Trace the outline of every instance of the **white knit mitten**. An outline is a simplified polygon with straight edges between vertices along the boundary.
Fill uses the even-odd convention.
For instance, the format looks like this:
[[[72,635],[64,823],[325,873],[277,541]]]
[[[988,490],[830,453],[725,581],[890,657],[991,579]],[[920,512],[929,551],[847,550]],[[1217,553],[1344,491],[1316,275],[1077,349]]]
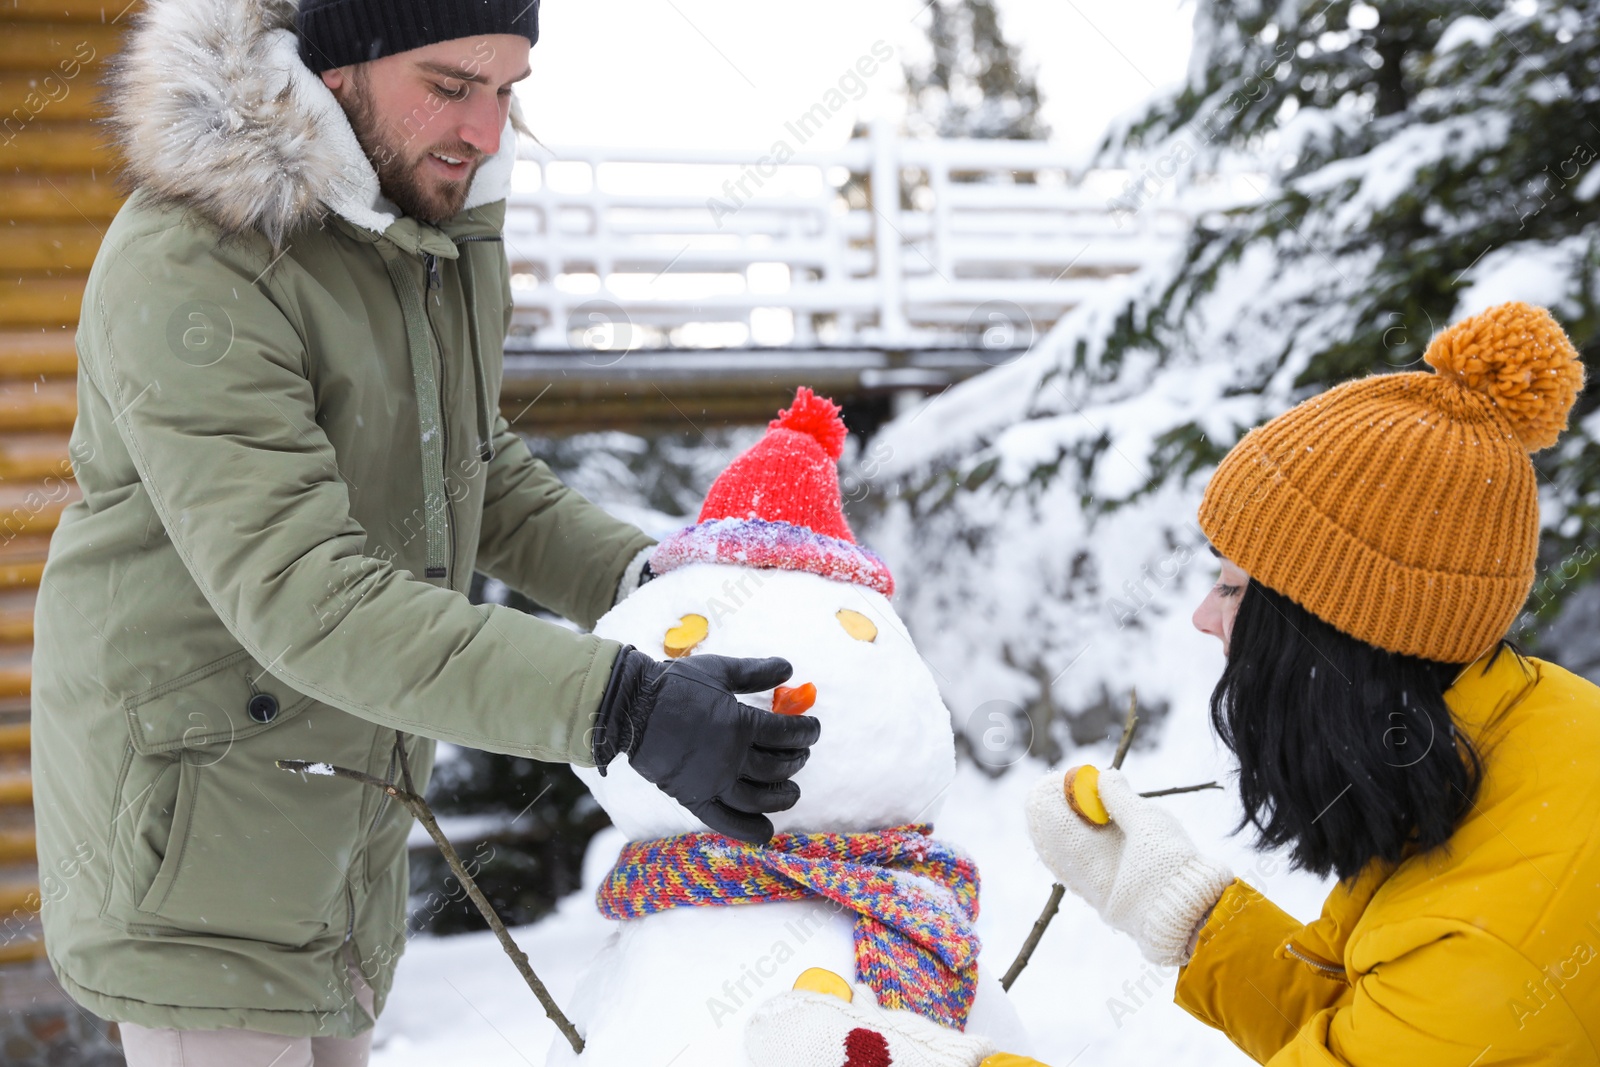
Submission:
[[[1099,795],[1112,821],[1106,826],[1094,826],[1073,812],[1065,799],[1062,773],[1052,772],[1032,787],[1027,802],[1028,828],[1038,855],[1063,885],[1094,907],[1108,924],[1134,938],[1147,959],[1162,966],[1185,963],[1188,943],[1197,926],[1234,878],[1227,868],[1201,856],[1175,817],[1135,793],[1119,771],[1106,770],[1099,775]]]
[[[883,1009],[871,1003],[871,993],[859,991],[853,1003],[831,995],[798,989],[779,994],[756,1010],[746,1027],[746,1050],[754,1067],[843,1067],[852,1055],[847,1039],[863,1047],[855,1049],[856,1062],[884,1062],[867,1056],[871,1047],[887,1052],[893,1067],[975,1067],[996,1051],[991,1042],[940,1025],[908,1011]]]
[[[625,569],[618,585],[614,599],[613,606],[620,603],[640,587],[644,569],[657,545],[652,544],[637,552]]]

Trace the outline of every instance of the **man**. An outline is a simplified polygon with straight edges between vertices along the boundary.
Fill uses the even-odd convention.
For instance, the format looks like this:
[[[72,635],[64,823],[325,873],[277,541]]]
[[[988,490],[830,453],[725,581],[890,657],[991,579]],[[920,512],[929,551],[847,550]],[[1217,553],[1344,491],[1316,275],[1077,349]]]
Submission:
[[[274,761],[299,757],[394,776],[402,744],[422,788],[437,739],[540,759],[604,764],[620,755],[714,829],[760,842],[799,792],[790,780],[818,735],[815,723],[756,711],[734,699],[787,679],[786,662],[699,657],[672,664],[464,596],[476,567],[587,627],[645,575],[649,539],[563,488],[497,414],[503,343],[512,305],[501,233],[512,162],[511,87],[528,73],[538,8],[524,0],[308,0],[299,6],[234,0],[151,0],[122,57],[111,99],[134,193],[109,230],[89,280],[80,325],[80,410],[71,448],[84,498],[62,517],[42,583],[36,622],[34,753],[40,865],[67,887],[43,912],[49,957],[65,989],[90,1011],[120,1022],[130,1063],[251,1066],[361,1063],[405,938],[407,815],[378,792],[342,778],[286,774]]]

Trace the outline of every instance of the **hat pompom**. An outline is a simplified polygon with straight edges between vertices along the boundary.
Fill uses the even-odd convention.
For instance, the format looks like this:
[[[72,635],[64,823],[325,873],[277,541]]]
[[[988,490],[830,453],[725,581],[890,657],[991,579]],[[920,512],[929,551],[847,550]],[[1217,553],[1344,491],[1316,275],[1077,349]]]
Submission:
[[[1432,339],[1424,358],[1437,371],[1467,388],[1486,395],[1508,419],[1519,442],[1530,452],[1552,447],[1567,426],[1569,412],[1584,383],[1584,370],[1579,355],[1564,331],[1546,309],[1521,302],[1504,303],[1456,323]]]
[[[769,424],[769,429],[787,429],[813,437],[832,460],[838,461],[842,455],[848,432],[840,416],[841,408],[830,400],[817,396],[809,387],[798,388],[794,403]]]
[[[863,585],[890,597],[894,589],[892,574],[881,559],[855,541],[844,512],[836,467],[848,435],[838,405],[801,386],[792,405],[771,422],[767,434],[731,462],[713,482],[695,524],[663,540],[652,553],[650,566],[657,575],[694,563],[717,563],[752,568],[775,568],[809,572],[824,578]]]

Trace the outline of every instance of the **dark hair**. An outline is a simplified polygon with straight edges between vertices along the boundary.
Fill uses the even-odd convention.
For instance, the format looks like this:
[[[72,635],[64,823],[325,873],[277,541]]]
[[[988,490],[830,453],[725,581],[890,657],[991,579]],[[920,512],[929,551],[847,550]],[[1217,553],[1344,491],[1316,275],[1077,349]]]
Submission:
[[[1482,761],[1468,738],[1457,730],[1443,696],[1463,667],[1385,651],[1339,631],[1283,595],[1252,579],[1245,588],[1230,637],[1227,665],[1211,697],[1211,717],[1218,734],[1240,761],[1239,783],[1244,812],[1238,830],[1254,824],[1261,849],[1291,845],[1292,867],[1350,878],[1375,858],[1398,862],[1410,846],[1423,853],[1443,845],[1474,802],[1482,776]]]

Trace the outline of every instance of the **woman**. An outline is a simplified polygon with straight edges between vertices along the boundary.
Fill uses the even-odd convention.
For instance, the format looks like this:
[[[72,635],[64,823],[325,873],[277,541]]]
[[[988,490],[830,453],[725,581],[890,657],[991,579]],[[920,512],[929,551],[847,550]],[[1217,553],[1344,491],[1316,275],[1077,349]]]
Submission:
[[[1264,1064],[1291,1065],[1600,1064],[1600,689],[1554,665],[1524,655],[1504,639],[1533,584],[1539,527],[1537,475],[1527,453],[1554,445],[1584,378],[1576,351],[1546,310],[1508,303],[1453,326],[1428,347],[1429,371],[1366,377],[1312,398],[1247,435],[1224,460],[1205,492],[1199,523],[1222,562],[1222,578],[1195,613],[1196,627],[1221,639],[1228,662],[1210,702],[1215,728],[1239,759],[1243,810],[1262,847],[1288,847],[1296,867],[1340,877],[1318,920],[1304,926],[1196,850],[1174,816],[1135,796],[1117,771],[1101,775],[1101,794],[1114,824],[1094,828],[1067,808],[1059,773],[1039,782],[1029,799],[1030,832],[1046,866],[1157,962],[1180,965],[1176,1001]]]

